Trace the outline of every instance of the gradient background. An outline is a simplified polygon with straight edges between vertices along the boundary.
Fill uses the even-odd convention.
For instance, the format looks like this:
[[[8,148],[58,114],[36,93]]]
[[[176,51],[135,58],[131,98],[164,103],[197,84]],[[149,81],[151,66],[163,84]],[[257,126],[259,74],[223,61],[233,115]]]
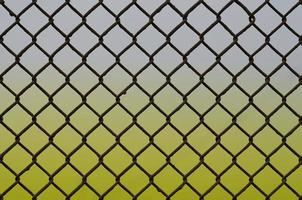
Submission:
[[[281,174],[287,177],[286,183],[302,196],[302,169],[299,163],[299,157],[302,153],[302,132],[298,117],[283,105],[270,119],[270,126],[267,126],[255,136],[253,142],[263,153],[248,143],[248,137],[265,124],[265,117],[251,105],[237,118],[237,123],[246,133],[233,125],[221,138],[220,144],[229,150],[229,153],[216,143],[216,137],[209,129],[219,134],[232,123],[232,118],[219,104],[204,116],[204,121],[207,126],[199,124],[200,119],[186,104],[171,116],[171,123],[184,134],[190,133],[187,137],[188,144],[195,152],[184,143],[181,135],[170,125],[165,126],[154,138],[154,142],[163,152],[149,144],[149,137],[135,125],[128,126],[132,123],[132,117],[118,104],[103,119],[105,126],[99,124],[99,118],[84,104],[70,118],[70,125],[64,125],[65,117],[54,106],[50,105],[37,115],[37,124],[32,124],[32,117],[19,105],[7,109],[16,102],[14,95],[20,94],[20,103],[34,114],[48,103],[48,97],[35,85],[31,85],[31,74],[37,74],[37,84],[50,94],[63,85],[62,89],[53,96],[54,102],[67,115],[82,102],[81,96],[65,82],[65,76],[70,75],[70,84],[77,88],[82,94],[86,94],[98,81],[98,77],[85,65],[74,71],[83,59],[67,45],[53,57],[53,65],[47,65],[48,57],[35,46],[31,46],[20,58],[20,64],[15,64],[15,57],[0,44],[0,73],[3,80],[0,86],[0,112],[3,119],[0,125],[0,154],[3,160],[0,164],[0,194],[5,192],[4,200],[31,199],[30,190],[34,195],[47,185],[47,188],[37,198],[42,200],[65,199],[65,195],[54,186],[58,186],[68,195],[83,183],[80,173],[85,174],[93,168],[93,172],[87,177],[87,183],[101,195],[117,182],[112,173],[119,174],[132,164],[131,153],[135,155],[146,146],[146,150],[137,157],[137,162],[149,174],[155,173],[162,165],[166,167],[154,176],[154,183],[168,195],[183,183],[182,176],[166,162],[166,155],[171,154],[171,163],[184,175],[197,165],[186,181],[201,194],[213,187],[204,199],[231,199],[231,197],[220,185],[216,185],[215,175],[223,172],[233,162],[230,153],[236,154],[246,147],[243,153],[238,156],[237,162],[248,174],[253,174],[263,166],[263,170],[254,177],[254,184],[268,195],[282,183]],[[297,74],[292,73],[285,65],[271,75],[270,84],[285,96],[295,86],[299,87],[287,99],[287,103],[298,115],[302,114],[302,95],[301,86],[297,86],[302,72],[302,46],[300,45],[287,58],[287,63]],[[137,83],[151,95],[166,82],[165,76],[182,62],[182,58],[172,47],[167,46],[154,56],[154,62],[163,72],[159,72],[152,64],[137,76]],[[116,103],[115,97],[104,86],[100,85],[87,96],[87,104],[100,114]],[[166,117],[152,105],[137,117],[137,123],[151,135],[166,123]],[[234,165],[220,177],[220,183],[235,195],[249,183],[249,177]],[[118,94],[133,82],[131,76],[117,64],[104,77],[104,84],[111,89],[114,94]],[[201,84],[188,96],[188,103],[200,113],[205,113],[215,102],[215,94]],[[150,182],[148,176],[137,167],[135,165],[121,176],[120,183],[135,195]],[[115,57],[102,46],[98,46],[87,58],[87,64],[100,75],[115,63]],[[199,83],[199,76],[187,66],[183,66],[171,76],[171,83],[184,94]],[[155,95],[154,101],[167,115],[183,103],[182,97],[168,84],[164,89]],[[241,8],[234,4],[222,13],[222,21],[236,34],[249,23],[248,16]],[[149,103],[149,97],[140,90],[137,86],[133,85],[121,98],[121,103],[134,115]],[[120,63],[128,69],[130,73],[135,74],[150,60],[138,47],[133,46],[120,56]],[[282,63],[282,58],[266,45],[254,58],[254,62],[267,76]],[[232,81],[232,77],[218,64],[214,69],[205,75],[204,82],[212,88],[215,93],[220,94]],[[203,45],[199,45],[188,57],[188,62],[201,74],[215,62],[215,56]],[[251,95],[265,83],[265,76],[251,66],[238,77],[238,84]],[[300,39],[283,26],[271,36],[270,44],[285,55]],[[254,103],[267,115],[282,103],[281,97],[267,86],[254,97]],[[3,36],[5,45],[17,54],[31,42],[31,38],[20,27],[16,26]],[[234,85],[221,99],[221,103],[233,114],[237,114],[248,102],[248,97]],[[205,42],[217,52],[221,51],[232,42],[232,37],[222,26],[218,25],[205,35]],[[222,57],[221,62],[235,75],[249,62],[247,56],[235,45]],[[34,6],[20,16],[20,23],[34,34],[48,22],[48,18]],[[46,51],[51,54],[64,43],[64,38],[50,26],[37,36],[37,43]],[[70,38],[70,44],[84,54],[98,42],[98,38],[86,28],[82,27]],[[66,35],[75,28],[82,19],[67,6],[54,16],[54,22]],[[116,26],[104,38],[104,44],[117,54],[133,40],[123,30]],[[87,23],[99,33],[103,33],[116,19],[100,6],[87,17]],[[206,7],[199,5],[188,17],[188,22],[201,32],[214,22],[216,18]],[[269,33],[283,20],[268,6],[264,6],[256,15],[256,23],[265,33]],[[138,44],[151,53],[165,42],[165,37],[150,26],[138,36]],[[149,19],[133,6],[120,17],[121,22],[130,32],[136,33]],[[198,36],[184,25],[171,38],[171,43],[184,53],[198,41]],[[154,16],[154,23],[168,33],[183,19],[168,6]],[[239,43],[251,54],[263,44],[265,39],[255,28],[251,27],[239,37]],[[302,17],[302,6],[298,6],[287,18],[287,24],[301,36],[302,26],[299,21]],[[132,198],[123,188],[117,185],[106,195],[105,200],[124,200]],[[4,32],[16,20],[0,5],[0,34]],[[257,200],[266,198],[251,184],[238,198],[244,200]],[[30,4],[29,0],[6,0],[4,4],[16,14]],[[72,199],[99,199],[85,184],[73,194]],[[299,199],[296,195],[284,184],[270,199]],[[166,199],[154,186],[150,186],[138,199],[149,200]],[[171,198],[174,199],[198,199],[198,195],[186,185]],[[64,2],[58,0],[50,1],[38,0],[37,4],[50,14]],[[274,0],[270,2],[284,15],[297,1],[292,0],[282,1]],[[118,14],[130,1],[123,0],[115,1],[104,0],[104,4]],[[161,0],[152,1],[138,0],[138,4],[150,14],[162,4]],[[70,3],[84,15],[97,1],[72,1]],[[193,0],[186,1],[173,0],[171,1],[183,14],[197,1]],[[225,0],[205,0],[217,12],[228,2]],[[252,12],[264,1],[254,1],[242,0],[241,2]],[[49,139],[43,130],[51,134],[59,129],[52,144],[48,144]],[[265,166],[265,154],[270,155],[278,146],[280,147],[270,158],[270,165]],[[119,146],[114,135],[118,134],[129,126],[129,128],[121,137]],[[32,155],[36,154],[38,166],[33,164],[27,171],[23,170],[32,163]],[[50,184],[48,176],[41,168],[50,174],[57,172],[53,179],[54,185]],[[87,144],[81,146],[82,140],[80,133],[87,134]],[[292,131],[284,146],[281,138]],[[20,185],[15,183],[15,176],[20,173]],[[96,153],[105,155],[101,164]],[[14,134],[20,135],[20,144],[16,143]],[[196,152],[205,155],[203,164]],[[66,155],[70,155],[70,166],[65,160]],[[11,185],[15,185],[10,191],[5,193]],[[120,145],[128,149],[129,153],[125,152]],[[172,153],[179,145],[180,151]],[[78,152],[72,151],[80,145]],[[102,163],[113,171],[108,171]],[[94,152],[87,145],[93,147]]]

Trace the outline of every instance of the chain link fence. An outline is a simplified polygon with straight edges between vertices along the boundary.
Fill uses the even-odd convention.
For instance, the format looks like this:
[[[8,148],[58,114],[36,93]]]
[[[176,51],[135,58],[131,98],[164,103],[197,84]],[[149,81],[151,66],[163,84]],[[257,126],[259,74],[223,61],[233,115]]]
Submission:
[[[157,0],[153,1],[139,0],[108,1],[38,0],[0,0],[0,200],[31,199],[180,199],[302,199],[302,156],[302,93],[301,89],[302,79],[302,27],[300,21],[302,14],[302,1],[294,0],[283,1],[271,0],[214,0]]]

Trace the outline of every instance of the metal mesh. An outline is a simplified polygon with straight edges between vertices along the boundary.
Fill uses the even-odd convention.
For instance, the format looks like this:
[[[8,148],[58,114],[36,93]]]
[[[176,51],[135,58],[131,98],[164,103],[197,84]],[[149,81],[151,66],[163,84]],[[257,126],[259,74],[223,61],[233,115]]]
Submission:
[[[10,21],[0,19],[1,25],[0,82],[1,86],[0,135],[1,142],[0,155],[0,199],[15,199],[12,194],[19,194],[25,199],[49,199],[54,197],[58,199],[76,199],[78,194],[85,193],[84,199],[150,199],[156,195],[163,199],[302,199],[301,180],[301,126],[301,59],[299,54],[302,42],[301,29],[292,25],[288,20],[300,21],[296,14],[301,14],[302,1],[290,1],[286,8],[276,1],[257,1],[258,5],[250,6],[251,2],[238,0],[224,1],[199,0],[185,2],[170,0],[153,2],[153,7],[144,5],[145,1],[88,1],[79,7],[74,1],[54,1],[57,6],[51,6],[45,1],[23,1],[1,0],[1,16],[9,16]],[[277,61],[271,70],[257,61],[261,54],[268,61],[273,54]],[[109,95],[114,101],[105,106],[106,100],[89,100],[99,88],[103,89],[99,97]],[[212,99],[204,99],[200,95],[195,103],[191,101],[195,92],[201,88],[205,89]],[[264,132],[268,140],[279,140],[277,145],[267,142],[263,147],[256,138]],[[141,119],[151,109],[155,114],[148,123],[143,123]],[[32,61],[43,59],[38,67],[25,64],[25,56]],[[257,103],[257,97],[269,90],[271,95],[264,97],[265,105]],[[61,142],[57,140],[65,129],[72,135]],[[154,89],[149,91],[144,84],[148,79],[152,76]],[[69,68],[63,67],[58,60],[58,56],[67,59]],[[99,136],[107,134],[106,138],[89,139],[100,128]],[[28,78],[26,84],[16,85],[21,79],[20,72]],[[146,178],[146,182],[134,182],[129,185],[125,180]],[[208,81],[208,76],[218,69],[220,73],[214,75],[216,82]],[[135,129],[141,139],[131,138],[128,133]],[[250,84],[247,88],[240,78],[250,76]],[[169,99],[169,95],[159,97],[168,87],[174,100]],[[277,74],[285,69],[293,81]],[[246,17],[246,23],[236,23],[235,17]],[[86,113],[94,116],[94,120],[79,118]],[[85,157],[95,160],[94,164],[83,164]],[[250,46],[243,42],[245,36],[256,45]],[[122,98],[129,93],[134,95],[126,103]],[[238,68],[233,68],[236,59],[243,59]],[[61,159],[61,164],[50,169],[47,167]],[[40,178],[26,174],[35,171],[41,174]],[[97,23],[90,23],[89,18],[96,14]],[[177,76],[185,80],[184,84],[173,80]],[[226,77],[231,81],[218,84],[219,80]],[[81,168],[73,159],[80,156]],[[66,19],[68,25],[60,25],[60,19]],[[95,183],[90,180],[96,174],[100,174]],[[160,119],[164,121],[157,127],[152,126]],[[43,145],[34,143],[42,136]],[[125,55],[131,58],[128,65],[124,60]],[[185,38],[182,34],[190,33],[193,38]],[[298,96],[293,103],[288,101],[294,95]],[[186,129],[184,123],[189,121],[193,124]],[[190,16],[197,15],[197,21],[192,22]],[[138,100],[137,94],[144,96],[145,101]],[[256,113],[250,118],[246,117],[249,111]],[[159,159],[164,160],[157,166],[152,165]],[[166,137],[161,144],[157,142],[159,137]],[[241,158],[245,158],[249,164],[241,164]],[[232,54],[229,65],[225,56]],[[39,160],[42,155],[46,158],[46,164]],[[96,56],[94,65],[90,60],[92,55]],[[277,87],[290,82],[288,88]],[[110,163],[107,158],[114,155],[115,159]],[[114,76],[114,70],[119,70],[120,76]],[[30,176],[31,181],[23,181],[25,176]],[[230,137],[229,143],[224,142],[224,137]],[[182,69],[186,70],[192,75],[186,76]],[[34,190],[32,182],[40,184]],[[265,22],[268,17],[272,21],[271,25]],[[173,119],[180,115],[184,115],[178,121]],[[53,154],[61,155],[51,161]],[[287,162],[287,158],[292,158],[294,164]],[[194,61],[190,58],[193,54],[198,57]],[[297,54],[292,65],[291,56]],[[169,60],[161,64],[160,58]],[[72,82],[76,75],[80,81]],[[235,89],[241,96],[231,93]],[[45,82],[38,82],[48,75]],[[296,185],[288,180],[296,179]],[[225,159],[229,159],[230,163],[224,164]],[[173,20],[165,22],[171,15]],[[27,156],[31,162],[23,161]],[[262,182],[256,180],[263,175]],[[88,79],[83,73],[91,74]],[[24,118],[30,118],[22,125]],[[264,160],[258,166],[258,159]],[[138,13],[133,18],[130,13]],[[197,133],[201,139],[193,137]],[[277,179],[277,184],[269,184]],[[111,85],[110,80],[118,81]],[[217,128],[222,122],[226,125]],[[253,157],[252,151],[259,156]],[[278,123],[284,123],[281,129]],[[105,65],[101,70],[98,65]],[[22,17],[29,19],[23,22]],[[271,53],[262,54],[265,50]],[[136,92],[130,93],[134,87]],[[53,38],[61,41],[56,43]],[[274,109],[268,109],[272,104]],[[192,181],[193,175],[197,181]],[[42,176],[45,180],[42,185]]]

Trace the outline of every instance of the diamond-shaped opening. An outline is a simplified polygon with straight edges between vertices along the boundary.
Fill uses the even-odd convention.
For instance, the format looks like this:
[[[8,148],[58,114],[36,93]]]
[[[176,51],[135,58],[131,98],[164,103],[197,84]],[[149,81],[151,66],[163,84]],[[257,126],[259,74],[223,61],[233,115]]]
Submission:
[[[227,3],[228,5],[229,1],[227,0],[215,1],[209,0],[205,0],[205,3],[209,6],[214,10],[217,12],[221,10],[222,8],[226,6]]]
[[[30,124],[32,120],[30,115],[26,112],[18,105],[16,105],[7,113],[3,116],[3,122],[7,125],[14,131],[17,133],[24,129],[24,128]]]
[[[170,166],[166,166],[163,170],[159,171],[161,172],[155,176],[154,180],[155,184],[159,186],[164,192],[169,194],[175,190],[182,182],[182,178],[180,174],[179,174],[171,167]]]
[[[83,106],[75,112],[71,117],[71,122],[81,133],[85,133],[87,132],[95,126],[99,121],[97,115],[95,115],[87,106]]]
[[[131,84],[132,80],[131,76],[124,70],[120,67],[121,66],[115,65],[104,77],[104,83],[116,94],[118,94],[124,90],[127,86]]]
[[[16,65],[7,72],[3,77],[3,82],[12,90],[16,93],[18,93],[28,85],[31,83],[31,79],[30,75],[25,72],[19,65]],[[17,80],[19,81],[16,81]]]
[[[37,158],[37,163],[39,163],[46,171],[50,173],[54,173],[58,168],[64,164],[65,160],[65,158],[63,154],[58,151],[53,145],[49,146],[40,153]]]
[[[105,88],[101,86],[98,86],[92,93],[91,92],[87,98],[87,103],[95,110],[100,114],[107,110],[108,108],[116,102],[115,97]]]
[[[290,54],[289,55],[287,58],[287,64],[294,70],[299,74],[302,75],[302,66],[301,68],[302,59],[301,54],[302,56],[302,47],[300,46],[298,47]]]
[[[115,184],[115,178],[108,170],[101,166],[98,167],[98,168],[89,175],[87,179],[87,183],[93,187],[94,189],[100,193],[103,193],[108,190],[111,186]]]
[[[229,32],[226,31],[222,25],[218,24],[217,24],[208,32],[206,33],[205,37],[205,41],[212,49],[218,53],[221,52],[230,45],[232,41],[232,37]]]
[[[229,126],[231,123],[232,125],[232,119],[231,115],[230,115],[219,106],[215,106],[205,117],[205,121],[215,132],[219,133]]]
[[[205,79],[205,83],[206,83],[217,93],[219,93],[223,91],[231,82],[231,75],[228,74],[220,65],[216,65],[211,71],[206,74]]]
[[[281,17],[272,9],[271,9],[269,5],[266,5],[260,9],[255,15],[256,19],[262,19],[256,21],[256,25],[263,31],[266,33],[269,33],[278,26],[281,22]],[[255,39],[251,40],[254,41],[255,41]]]
[[[156,10],[164,3],[166,2],[163,0],[156,0],[150,1],[138,0],[137,3],[145,10],[150,14],[154,12]]]
[[[232,199],[232,196],[223,188],[219,185],[218,185],[212,190],[211,191],[211,192],[206,195],[205,199],[208,200],[215,200],[219,199],[230,200]]]
[[[192,150],[187,146],[184,146],[174,154],[171,159],[171,163],[178,168],[181,172],[185,174],[189,172],[194,167],[198,164],[199,160],[199,156]]]
[[[76,53],[68,46],[66,46],[58,52],[54,57],[54,64],[61,70],[67,74],[71,72],[77,66],[81,63],[81,57]],[[69,59],[66,59],[67,58]]]
[[[19,199],[28,200],[32,199],[32,196],[23,188],[18,184],[16,184],[13,188],[12,187],[6,195],[5,194],[5,199]]]
[[[71,192],[75,189],[81,184],[82,180],[81,176],[73,168],[68,165],[67,165],[54,177],[54,182],[65,192],[69,194]]]
[[[248,10],[252,12],[253,11],[262,5],[262,2],[263,4],[265,0],[256,0],[252,1],[248,0],[242,0],[240,1],[243,5],[244,4],[245,7],[249,9]]]
[[[239,153],[248,143],[248,138],[240,129],[235,126],[234,126],[222,135],[221,141],[222,145],[226,147],[234,155]]]
[[[158,31],[152,26],[148,26],[141,34],[140,33],[137,39],[139,45],[140,44],[148,53],[152,53],[156,50],[163,44],[165,43],[165,37]]]
[[[133,46],[124,53],[122,55],[120,59],[121,64],[127,68],[131,73],[135,74],[139,71],[147,64],[149,60],[147,55],[137,47],[135,46]],[[136,59],[133,59],[134,58]]]
[[[38,76],[37,78],[37,82],[47,93],[51,94],[61,86],[65,81],[64,76],[57,71],[52,65],[50,65],[44,69]]]
[[[173,34],[171,38],[171,42],[175,45],[177,49],[184,53],[185,53],[191,49],[192,49],[195,44],[199,41],[199,38],[197,34],[190,29],[187,25],[183,25]]]
[[[253,26],[248,29],[242,34],[239,37],[239,43],[245,50],[251,54],[255,52],[257,50],[265,43],[265,39],[263,35],[254,27]]]
[[[292,12],[291,11],[287,17],[287,24],[298,33],[302,33],[302,26],[298,19],[301,19],[302,15],[302,10],[301,6],[296,7]],[[293,0],[290,1],[293,1],[295,3],[297,2]],[[282,1],[281,5],[283,3]]]
[[[2,22],[1,20],[0,31],[2,34],[10,25],[14,23],[14,21],[15,21],[13,16],[10,16],[8,11],[2,6],[1,8],[0,6],[0,18],[4,20]],[[1,45],[0,49],[2,47]]]
[[[239,32],[247,26],[249,25],[249,17],[248,15],[243,8],[236,3],[232,3],[222,14],[222,19],[223,23],[225,23],[232,32],[237,33]],[[236,20],[233,19],[237,18],[236,19]]]
[[[11,105],[15,102],[15,98],[14,97],[7,89],[2,86],[0,86],[0,94],[1,98],[0,107],[0,113],[1,113]]]
[[[148,23],[148,17],[141,11],[135,6],[131,6],[126,12],[121,15],[121,22],[125,28],[134,34],[138,32],[144,25]]]
[[[272,129],[268,127],[266,127],[258,133],[257,134],[254,138],[254,144],[258,146],[262,151],[268,155],[269,154],[276,148],[280,145],[282,141],[281,140],[282,138]]]
[[[25,32],[20,27],[16,25],[11,29],[3,36],[4,42],[10,49],[16,53],[18,53],[28,45],[30,44],[31,40],[30,36]]]
[[[144,106],[148,104],[148,96],[145,95],[138,87],[134,86],[132,86],[121,98],[121,103],[131,112],[135,114],[136,113],[140,111]],[[135,103],[135,104],[133,103],[134,101]]]
[[[121,107],[119,106],[115,106],[109,113],[105,115],[104,119],[104,123],[112,130],[117,134],[124,130],[125,129],[130,125],[132,121],[132,117]]]
[[[187,13],[185,12],[187,11],[197,3],[197,0],[189,0],[185,1],[179,0],[173,0],[171,1],[174,6],[183,13]]]
[[[116,14],[120,13],[124,8],[128,6],[131,2],[130,0],[125,0],[121,2],[119,2],[108,0],[104,0],[103,3],[111,10]]]
[[[149,146],[138,158],[138,162],[148,173],[152,174],[156,172],[159,168],[165,164],[166,160],[164,155],[158,150],[154,147],[153,146]]]
[[[83,94],[87,93],[90,89],[98,83],[98,77],[89,69],[84,65],[82,65],[75,73],[74,72],[70,78],[70,81],[73,86],[74,86]]]
[[[300,127],[294,131],[287,139],[287,144],[297,152],[300,154],[302,154],[302,145],[300,145],[300,142],[302,138],[302,128]]]
[[[153,186],[152,185],[148,187],[143,193],[139,195],[138,200],[149,200],[153,198],[157,200],[164,200],[167,198]],[[146,2],[145,0],[144,2]]]
[[[265,164],[265,157],[256,149],[252,146],[251,146],[246,149],[239,155],[237,159],[237,163],[245,170],[250,174],[253,174]]]
[[[13,173],[12,173],[5,167],[1,164],[0,167],[0,179],[2,180],[6,180],[2,182],[0,186],[0,190],[1,192],[6,190],[9,187],[14,184],[15,180],[15,177]]]
[[[87,64],[94,69],[97,73],[102,74],[103,74],[105,70],[106,70],[115,63],[115,57],[110,53],[102,46],[100,46],[95,49],[94,49],[92,53],[91,52],[87,58]]]
[[[56,30],[51,26],[48,26],[47,29],[43,30],[43,32],[38,35],[37,42],[42,48],[50,54],[57,50],[64,42],[64,37]],[[66,60],[66,57],[65,58]]]
[[[249,134],[251,135],[262,126],[265,122],[265,117],[256,110],[253,106],[249,106],[246,110],[239,115],[237,119],[237,123]]]
[[[302,88],[300,87],[292,93],[290,96],[288,96],[287,100],[287,104],[292,108],[298,113],[301,115],[302,115],[302,109],[301,105],[302,99]]]
[[[154,21],[157,26],[167,34],[171,32],[182,20],[178,13],[174,10],[168,5],[161,9],[159,13],[157,13],[154,17]]]
[[[298,42],[298,37],[291,32],[286,26],[283,26],[277,30],[271,37],[271,39],[270,43],[280,52],[284,54],[288,53],[299,41]],[[286,42],[282,42],[282,38],[283,39],[286,38]]]
[[[230,165],[232,161],[232,157],[224,150],[219,146],[217,146],[207,154],[205,158],[205,162],[217,173],[221,173],[224,170]]]
[[[92,7],[98,3],[98,1],[96,0],[88,0],[84,2],[86,3],[81,2],[83,1],[77,0],[71,0],[71,5],[83,14],[84,14],[89,11]]]
[[[86,199],[93,200],[97,200],[99,199],[97,195],[94,191],[95,190],[90,189],[90,187],[86,186],[82,186],[81,189],[78,190],[71,198],[71,200],[81,200]]]
[[[199,166],[188,178],[188,182],[197,190],[202,193],[203,193],[211,188],[210,187],[214,185],[216,181],[215,179],[215,175],[209,170],[204,166]]]
[[[184,133],[186,133],[192,129],[199,122],[199,118],[197,114],[191,110],[187,105],[184,106],[174,114],[172,115],[171,119],[171,123],[179,130]]]
[[[203,73],[207,70],[208,70],[211,65],[215,63],[216,60],[214,54],[206,47],[202,44],[200,44],[200,45],[190,53],[188,57],[188,61],[193,67],[195,69],[200,73],[202,74]]]
[[[37,4],[46,12],[49,14],[51,14],[56,10],[64,3],[66,2],[63,0],[54,0],[50,1],[46,0],[37,0]]]
[[[79,170],[84,174],[85,174],[89,171],[97,164],[98,160],[98,156],[87,147],[86,146],[82,146],[79,150],[75,152],[71,158],[71,163]]]
[[[3,73],[3,71],[7,70],[8,67],[12,65],[15,61],[15,57],[1,45],[0,48],[0,55],[1,59],[0,64],[2,67],[0,69],[0,73]]]
[[[155,103],[166,113],[170,113],[175,109],[181,104],[182,100],[181,96],[170,86],[167,86],[161,90],[155,97]]]
[[[156,145],[163,151],[167,154],[171,154],[176,148],[182,144],[182,136],[171,127],[169,126],[167,126],[157,134],[154,139]]]
[[[169,73],[179,65],[182,63],[182,57],[169,45],[167,46],[166,46],[162,49],[155,55],[154,60],[155,63],[158,67],[159,68],[166,73]]]
[[[48,106],[47,108],[43,110],[43,112],[38,115],[37,118],[37,122],[49,133],[51,133],[60,127],[65,121],[65,117],[58,111],[52,106]]]
[[[297,5],[297,1],[293,0],[289,0],[285,2],[286,1],[279,2],[281,1],[275,0],[271,0],[270,4],[274,6],[272,7],[274,7],[280,12],[283,14],[286,14],[296,3]],[[296,9],[300,7],[298,5],[298,7]]]
[[[242,192],[238,198],[238,200],[244,200],[248,199],[252,197],[254,199],[264,200],[265,198],[263,194],[257,189],[253,186],[252,185],[250,186],[243,192]],[[250,2],[252,1],[247,1]]]
[[[277,106],[281,104],[281,97],[274,91],[268,86],[265,86],[255,97],[255,103],[261,110],[267,114],[268,114],[274,110]]]
[[[216,142],[214,134],[209,131],[205,126],[201,125],[188,136],[188,141],[191,146],[201,154],[205,153],[209,148],[213,146]]]
[[[293,192],[292,189],[287,186],[285,186],[283,185],[282,187],[278,188],[278,190],[271,196],[271,200],[277,200],[286,198],[287,199],[296,199],[297,197],[296,193]]]
[[[66,34],[68,34],[74,29],[81,23],[81,17],[76,13],[68,6],[64,6],[64,8],[59,11],[54,17],[54,24],[62,31]]]
[[[184,65],[174,73],[171,78],[171,81],[174,86],[183,93],[186,93],[194,87],[199,81],[199,76],[190,68],[186,65]]]
[[[290,111],[287,107],[283,106],[272,116],[270,121],[273,126],[279,131],[283,134],[285,135],[299,123],[299,118]]]
[[[236,114],[245,107],[248,103],[248,97],[235,86],[234,86],[224,94],[221,99],[221,103],[230,111],[234,114]],[[236,100],[236,101],[233,100],[237,99]]]
[[[33,192],[35,193],[42,189],[42,187],[46,185],[48,182],[48,177],[40,168],[35,165],[33,165],[30,169],[23,174],[22,175],[20,178],[21,183],[22,183],[29,189]],[[34,178],[34,182],[33,180]]]
[[[201,4],[191,12],[190,13],[188,16],[188,22],[196,29],[200,32],[204,32],[210,25],[214,23],[216,19],[215,15],[202,4]],[[199,20],[202,19],[204,20]],[[176,0],[178,1],[180,0]]]
[[[239,86],[245,90],[245,91],[251,95],[265,83],[265,78],[257,69],[252,66],[249,66],[238,78],[237,82]]]
[[[131,38],[124,30],[117,26],[116,26],[108,32],[104,37],[104,44],[110,48],[113,52],[117,54],[124,50],[132,41]]]
[[[282,58],[275,52],[269,47],[267,46],[260,51],[256,54],[254,58],[254,62],[261,70],[267,74],[269,74],[282,62]]]
[[[129,193],[124,190],[123,188],[118,185],[116,185],[106,196],[105,198],[106,200],[117,199],[119,198],[125,200],[131,200],[132,198]]]
[[[270,160],[270,163],[276,168],[283,174],[285,175],[286,174],[296,166],[299,162],[299,157],[298,157],[286,147],[284,146],[275,153],[273,155]]]
[[[26,92],[21,95],[20,100],[20,101],[30,112],[35,113],[39,111],[48,101],[47,97],[39,88],[34,85],[27,89]],[[36,98],[33,98],[34,97]]]
[[[32,126],[32,127],[22,134],[21,139],[21,143],[27,147],[32,153],[36,153],[44,146],[48,143],[48,136],[43,132],[36,126]]]
[[[20,61],[30,72],[34,74],[35,73],[48,63],[48,59],[46,55],[36,47],[34,46],[32,46],[21,56]],[[35,59],[32,58],[34,57]]]
[[[74,130],[68,125],[61,130],[57,133],[54,139],[54,143],[60,148],[67,154],[68,154],[72,151],[79,145],[81,144],[81,136]]]
[[[233,193],[235,194],[237,193],[249,183],[249,177],[238,168],[239,167],[233,166],[232,168],[228,169],[228,170],[221,178],[221,183]]]
[[[138,167],[134,166],[124,174],[121,178],[121,183],[130,190],[133,194],[137,194],[139,192],[149,183],[149,179],[147,175],[141,171]]]
[[[287,184],[288,184],[296,191],[300,194],[302,194],[302,188],[300,184],[302,177],[302,168],[300,167],[297,169],[291,174],[287,177]]]
[[[20,20],[21,24],[24,25],[27,30],[34,34],[44,26],[48,21],[46,16],[34,6],[33,6],[23,14],[21,15]],[[34,24],[33,22],[34,20]]]
[[[14,172],[19,173],[31,163],[32,159],[31,160],[31,155],[18,145],[16,145],[7,153],[3,156],[3,159],[4,163],[8,165]],[[20,159],[15,159],[18,158]]]
[[[166,121],[165,116],[161,113],[152,105],[153,106],[149,106],[143,113],[138,116],[137,122],[149,133],[153,133],[161,127]]]
[[[72,35],[71,40],[71,44],[79,51],[84,54],[85,53],[89,51],[92,47],[96,45],[99,41],[96,35],[95,35],[87,28],[83,26],[79,29]]]
[[[25,0],[21,2],[17,0],[12,0],[5,2],[5,5],[10,9],[16,14],[20,13],[23,9],[24,9],[31,3],[33,3],[29,0]]]
[[[131,164],[132,160],[129,154],[124,151],[121,147],[117,146],[109,152],[104,158],[104,162],[114,173],[118,174],[122,172],[124,170]]]
[[[102,154],[106,151],[113,145],[115,144],[115,137],[107,130],[102,126],[100,126],[96,129],[90,134],[89,135],[87,139],[87,144],[91,146],[93,148],[99,153]]]
[[[267,166],[261,171],[261,172],[256,175],[254,179],[254,183],[259,187],[267,194],[271,193],[277,186],[281,184],[281,178],[271,167]]]
[[[178,192],[174,194],[171,199],[173,200],[184,199],[198,199],[198,197],[199,197],[197,193],[190,188],[189,186],[185,185],[181,190],[177,191]]]
[[[124,134],[123,134],[121,138],[121,142],[129,151],[135,155],[136,154],[140,151],[148,144],[149,140],[148,136],[141,130],[135,126],[133,126]]]
[[[0,153],[2,153],[3,152],[15,142],[15,138],[13,134],[6,129],[3,125],[0,125],[1,138],[0,143]]]
[[[234,46],[226,52],[222,57],[222,62],[226,68],[232,72],[233,74],[237,74],[239,72],[249,63],[249,59],[247,55],[237,46]]]
[[[155,68],[153,65],[149,65],[142,73],[140,73],[137,79],[138,84],[142,87],[149,93],[151,94],[155,92],[160,86],[164,84],[166,80],[165,76],[156,69]],[[154,78],[155,76],[156,78],[156,79]]]
[[[202,114],[203,113],[215,103],[215,95],[204,86],[202,85],[201,85],[195,89],[188,97],[188,100],[189,104],[193,106],[198,112]]]
[[[54,103],[62,110],[66,113],[70,113],[73,109],[81,103],[81,99],[80,95],[73,90],[70,86],[66,85],[63,89],[61,89],[59,93],[57,93],[54,97]]]
[[[87,18],[87,24],[100,34],[101,34],[105,31],[112,25],[115,23],[115,18],[102,6],[98,6],[97,8],[93,10],[93,12],[88,15]]]

